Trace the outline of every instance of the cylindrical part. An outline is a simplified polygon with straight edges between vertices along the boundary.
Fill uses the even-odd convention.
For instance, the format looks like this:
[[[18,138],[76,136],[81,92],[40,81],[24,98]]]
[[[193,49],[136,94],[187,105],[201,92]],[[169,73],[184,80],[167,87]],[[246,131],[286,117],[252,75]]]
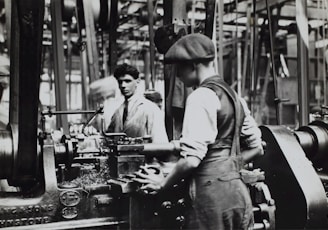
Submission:
[[[146,155],[150,155],[157,156],[169,153],[176,153],[176,154],[180,152],[180,144],[177,142],[171,142],[169,143],[162,143],[164,144],[157,143],[145,144],[143,149],[141,153],[145,154]]]
[[[294,132],[297,139],[302,147],[308,158],[314,163],[315,167],[322,167],[325,161],[328,160],[328,154],[327,156],[326,151],[328,148],[328,134],[327,125],[323,123],[319,123],[317,124],[311,123],[310,125],[306,126],[300,127],[298,131]]]
[[[63,164],[67,162],[68,158],[67,151],[65,145],[61,143],[58,143],[54,145],[55,155],[55,159],[57,164],[63,163]]]
[[[315,148],[314,144],[314,140],[313,136],[309,133],[304,131],[297,131],[294,133],[297,140],[300,144],[307,156],[307,157],[312,158],[314,154],[314,150]]]
[[[0,179],[8,179],[12,175],[13,165],[13,142],[12,138],[11,133],[10,131],[2,130],[0,130],[0,169],[1,167],[0,174]]]
[[[320,172],[317,172],[317,173],[319,177],[323,184],[324,183],[328,183],[328,175]]]

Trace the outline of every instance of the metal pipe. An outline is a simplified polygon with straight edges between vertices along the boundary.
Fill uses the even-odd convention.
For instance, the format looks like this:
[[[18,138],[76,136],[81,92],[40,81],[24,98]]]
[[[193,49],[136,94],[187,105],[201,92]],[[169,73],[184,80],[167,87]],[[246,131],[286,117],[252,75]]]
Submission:
[[[64,59],[63,38],[62,23],[61,0],[51,0],[50,6],[51,12],[52,41],[54,72],[55,78],[54,76],[55,81],[56,105],[57,110],[67,110],[66,91],[66,87],[65,70]],[[67,116],[58,116],[57,119],[57,127],[63,127],[64,133],[68,133],[68,123]]]
[[[308,29],[307,6],[307,0],[295,0],[296,8],[296,12],[297,34],[297,51],[298,49],[297,58],[297,65],[298,87],[299,113],[299,126],[307,125],[309,121],[309,89],[308,85],[309,81],[308,70],[309,63],[308,50],[309,44]]]
[[[148,155],[161,155],[171,153],[179,153],[181,148],[180,147],[180,143],[176,141],[173,141],[169,143],[157,144],[158,143],[145,144],[143,145],[143,149],[141,152],[141,154]]]
[[[149,0],[147,1],[148,7],[148,14],[149,28],[149,32],[150,56],[150,70],[152,85],[152,89],[155,89],[156,78],[155,73],[155,64],[154,66],[155,60],[155,54],[154,35],[154,27],[153,29],[154,21],[154,11],[153,0]]]
[[[101,104],[98,109],[94,111],[93,115],[89,118],[88,119],[85,124],[84,124],[82,128],[82,132],[84,132],[84,130],[88,125],[92,123],[92,122],[96,117],[99,114],[103,114],[104,112],[104,106]]]
[[[222,79],[224,79],[224,51],[224,36],[223,32],[224,28],[223,29],[224,23],[223,24],[224,6],[224,1],[216,1],[217,7],[218,7],[219,25],[219,72]],[[215,21],[218,19],[214,18],[214,22]],[[215,33],[216,35],[216,30]],[[215,42],[217,42],[216,40]]]
[[[49,116],[51,117],[53,115],[66,115],[83,114],[93,114],[97,112],[97,110],[84,110],[68,111],[54,111],[48,110],[50,111],[43,111],[42,110],[41,115],[45,116]]]
[[[281,123],[280,110],[280,104],[281,100],[279,99],[278,92],[278,88],[277,75],[275,67],[274,52],[273,47],[274,49],[274,40],[273,42],[274,36],[272,28],[271,11],[268,1],[269,0],[266,0],[266,5],[268,18],[268,22],[270,37],[270,57],[272,66],[272,70],[274,86],[274,91],[275,99],[274,99],[276,107],[276,117],[277,125],[280,125]]]

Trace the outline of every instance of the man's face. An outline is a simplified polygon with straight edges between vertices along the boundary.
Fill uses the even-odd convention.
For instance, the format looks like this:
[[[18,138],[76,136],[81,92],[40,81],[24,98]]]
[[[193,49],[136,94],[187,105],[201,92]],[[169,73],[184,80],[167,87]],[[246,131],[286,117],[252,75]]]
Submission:
[[[133,96],[137,88],[137,85],[139,81],[139,79],[134,79],[131,75],[127,74],[126,74],[122,76],[121,76],[117,79],[118,81],[119,87],[121,92],[125,98],[129,98],[129,97]]]
[[[176,63],[177,69],[177,75],[180,79],[187,87],[191,87],[197,85],[198,81],[198,80],[194,66],[192,63],[178,63],[177,65]]]

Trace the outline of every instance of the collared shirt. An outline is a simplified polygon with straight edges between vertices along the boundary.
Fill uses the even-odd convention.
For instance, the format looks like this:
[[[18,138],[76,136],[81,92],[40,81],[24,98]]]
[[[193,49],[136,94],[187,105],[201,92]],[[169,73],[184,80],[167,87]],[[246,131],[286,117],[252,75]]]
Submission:
[[[180,139],[181,147],[181,156],[195,156],[202,160],[206,155],[208,149],[207,145],[214,143],[218,132],[217,127],[217,113],[221,108],[221,102],[215,92],[210,89],[201,86],[190,94],[187,100],[182,132],[182,138]],[[261,145],[261,133],[255,121],[251,115],[246,103],[242,98],[241,100],[245,116],[241,131],[241,142],[246,144],[249,148],[257,147]]]
[[[111,132],[122,132],[126,133],[130,137],[141,137],[150,136],[153,143],[167,143],[168,139],[165,128],[164,117],[158,106],[152,102],[146,99],[143,95],[136,94],[128,99],[128,112],[126,121],[123,125],[123,121],[124,101],[115,112],[111,120],[108,130]]]

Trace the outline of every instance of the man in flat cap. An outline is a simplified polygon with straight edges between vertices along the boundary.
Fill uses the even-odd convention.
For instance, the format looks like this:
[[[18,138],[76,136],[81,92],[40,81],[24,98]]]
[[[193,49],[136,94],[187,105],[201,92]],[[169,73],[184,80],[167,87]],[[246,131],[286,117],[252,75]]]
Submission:
[[[144,184],[141,189],[151,193],[156,193],[178,183],[181,179],[191,176],[190,193],[195,217],[187,216],[188,224],[187,229],[193,228],[200,229],[248,229],[253,227],[252,203],[246,186],[242,180],[239,172],[243,165],[243,161],[248,162],[252,157],[263,154],[261,143],[261,134],[245,103],[237,95],[223,80],[216,72],[214,66],[215,50],[214,45],[208,37],[200,34],[191,34],[180,39],[169,49],[165,56],[165,62],[176,63],[177,67],[177,75],[186,86],[199,87],[191,93],[187,100],[182,132],[180,158],[175,167],[167,177],[149,172],[136,174],[140,177],[135,180]],[[240,143],[242,147],[242,154],[240,154]]]

